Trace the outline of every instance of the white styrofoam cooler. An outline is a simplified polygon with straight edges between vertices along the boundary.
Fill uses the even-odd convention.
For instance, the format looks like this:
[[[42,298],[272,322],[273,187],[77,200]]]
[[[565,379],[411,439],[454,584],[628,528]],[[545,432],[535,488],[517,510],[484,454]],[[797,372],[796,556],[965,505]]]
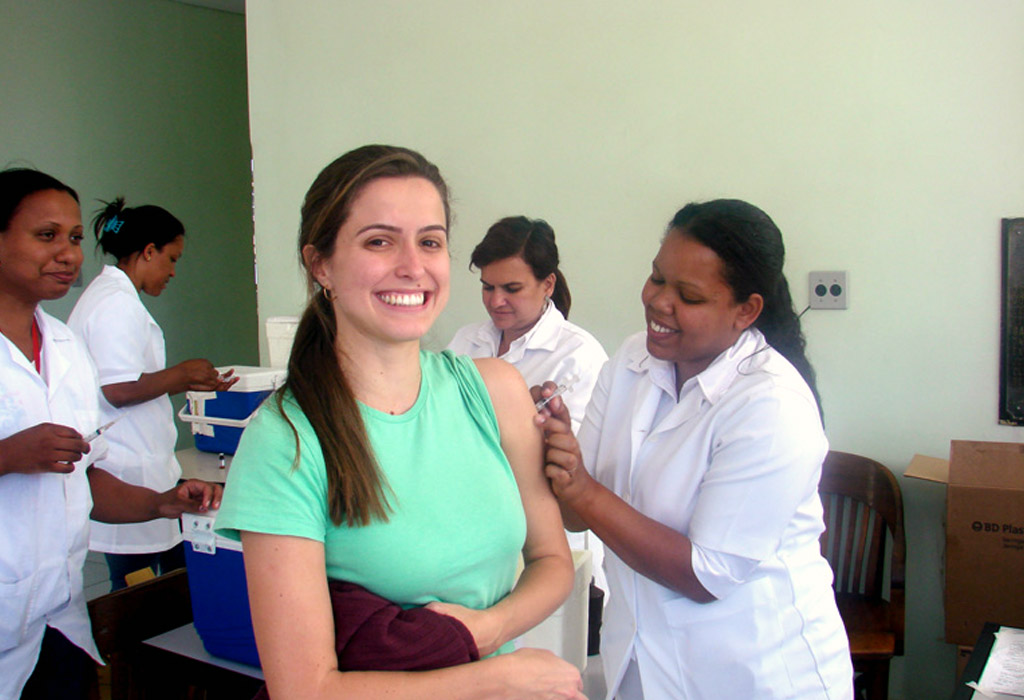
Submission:
[[[272,316],[265,321],[265,327],[268,344],[267,348],[270,367],[286,369],[294,337],[300,318],[296,316]]]

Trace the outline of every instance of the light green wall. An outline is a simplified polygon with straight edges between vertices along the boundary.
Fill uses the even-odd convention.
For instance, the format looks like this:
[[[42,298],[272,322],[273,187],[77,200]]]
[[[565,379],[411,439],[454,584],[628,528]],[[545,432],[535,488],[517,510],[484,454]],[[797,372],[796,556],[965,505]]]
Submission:
[[[257,364],[258,359],[245,54],[244,17],[163,0],[0,0],[5,30],[0,52],[4,78],[0,86],[0,166],[34,166],[59,178],[79,192],[87,225],[100,200],[124,195],[129,204],[159,203],[177,216],[186,225],[186,248],[175,278],[160,298],[142,297],[165,333],[169,364],[200,355],[218,364]],[[96,253],[90,231],[83,274],[87,285],[105,261]],[[75,289],[62,300],[46,305],[50,312],[65,320],[82,289]],[[191,440],[183,431],[182,446]]]
[[[810,355],[818,371],[831,445],[879,459],[901,474],[914,453],[944,456],[951,438],[1023,441],[1022,429],[997,426],[999,218],[1024,214],[1024,5],[1016,0],[988,0],[982,4],[931,0],[865,0],[855,3],[735,0],[713,3],[518,0],[514,2],[369,0],[249,2],[247,16],[261,317],[297,312],[304,298],[294,250],[300,200],[316,172],[336,155],[369,141],[416,147],[440,165],[454,192],[453,299],[428,342],[441,347],[459,325],[483,317],[476,278],[465,269],[472,248],[495,218],[516,212],[546,218],[556,229],[574,299],[572,319],[593,331],[610,351],[643,324],[638,295],[666,221],[687,200],[727,196],[749,199],[771,213],[786,235],[790,284],[802,309],[810,270],[845,269],[849,272],[850,310],[805,314]],[[954,672],[954,649],[942,641],[943,486],[903,479],[909,540],[907,656],[894,664],[893,697],[925,700],[950,696]]]

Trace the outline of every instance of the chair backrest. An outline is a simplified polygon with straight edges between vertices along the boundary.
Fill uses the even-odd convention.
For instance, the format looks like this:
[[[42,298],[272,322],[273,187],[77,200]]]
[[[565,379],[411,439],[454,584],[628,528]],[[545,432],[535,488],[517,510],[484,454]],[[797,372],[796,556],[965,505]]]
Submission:
[[[129,587],[98,597],[88,603],[94,637],[100,652],[106,658],[128,646],[187,624],[192,621],[192,610],[186,569],[182,568]]]
[[[882,598],[884,591],[884,574],[888,563],[890,599],[897,597],[902,601],[904,589],[906,549],[901,491],[896,479],[885,466],[868,458],[844,452],[830,451],[823,464],[819,492],[825,512],[826,530],[821,539],[822,554],[831,564],[835,577],[833,586],[838,593],[850,593],[872,598]],[[887,547],[887,533],[891,541],[891,553]]]

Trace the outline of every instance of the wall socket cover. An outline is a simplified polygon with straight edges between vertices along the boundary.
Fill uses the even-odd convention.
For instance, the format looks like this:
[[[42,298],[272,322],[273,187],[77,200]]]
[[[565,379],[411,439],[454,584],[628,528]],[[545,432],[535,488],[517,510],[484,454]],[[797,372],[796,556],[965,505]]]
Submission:
[[[811,271],[809,275],[809,285],[808,304],[811,309],[830,309],[839,310],[848,308],[848,298],[849,294],[846,271]]]

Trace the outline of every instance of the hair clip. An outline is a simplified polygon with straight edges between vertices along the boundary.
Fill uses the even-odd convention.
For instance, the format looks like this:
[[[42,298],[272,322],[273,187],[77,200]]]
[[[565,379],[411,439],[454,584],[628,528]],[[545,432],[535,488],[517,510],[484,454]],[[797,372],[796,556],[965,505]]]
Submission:
[[[107,221],[104,227],[104,233],[109,233],[118,234],[123,225],[124,221],[115,215]]]

